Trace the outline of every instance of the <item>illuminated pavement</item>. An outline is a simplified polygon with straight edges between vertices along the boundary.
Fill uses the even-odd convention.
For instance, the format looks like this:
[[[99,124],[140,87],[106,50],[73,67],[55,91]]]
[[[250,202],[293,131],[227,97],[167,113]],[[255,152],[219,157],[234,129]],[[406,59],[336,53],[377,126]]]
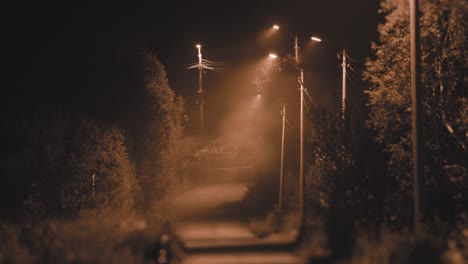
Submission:
[[[207,253],[201,254],[189,255],[184,259],[183,264],[234,264],[247,263],[245,264],[254,263],[258,264],[265,263],[274,264],[303,263],[307,263],[302,257],[294,255],[290,253],[272,252],[264,253],[266,252],[253,252],[249,253]]]
[[[250,231],[248,223],[248,215],[243,213],[236,215],[229,211],[229,206],[243,200],[248,188],[248,182],[230,182],[206,184],[195,186],[180,195],[171,202],[170,208],[171,224],[180,239],[188,244],[193,244],[197,241],[201,242],[212,241],[212,242],[230,239],[254,239],[255,235]]]
[[[171,201],[166,209],[170,216],[172,228],[183,245],[188,250],[182,262],[187,264],[204,263],[219,263],[306,263],[305,259],[286,250],[265,251],[261,247],[271,245],[280,245],[294,241],[297,234],[296,232],[274,234],[266,237],[259,237],[254,234],[249,227],[249,223],[258,212],[266,209],[260,208],[254,212],[247,210],[243,210],[242,206],[238,206],[245,196],[249,185],[257,177],[252,172],[250,176],[236,178],[236,174],[224,173],[224,175],[210,176],[208,180],[188,188]],[[225,168],[217,172],[226,172]]]

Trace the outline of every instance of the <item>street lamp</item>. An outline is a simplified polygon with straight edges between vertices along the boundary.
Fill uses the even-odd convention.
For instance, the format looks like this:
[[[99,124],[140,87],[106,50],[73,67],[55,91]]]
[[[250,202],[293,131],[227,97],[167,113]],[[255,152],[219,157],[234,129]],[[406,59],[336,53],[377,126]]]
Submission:
[[[420,215],[420,188],[422,188],[422,184],[424,173],[424,165],[420,156],[422,151],[421,132],[421,92],[422,88],[421,83],[421,54],[420,31],[421,26],[419,21],[420,17],[420,5],[417,0],[409,0],[410,10],[410,58],[411,64],[410,68],[411,74],[411,103],[412,137],[412,150],[413,172],[413,213],[414,229],[416,234],[419,234],[421,228],[419,219]]]
[[[299,49],[298,40],[298,36],[294,34],[294,40],[295,60],[296,66],[299,71],[298,81],[300,86],[300,147],[299,170],[299,202],[300,212],[302,219],[304,224],[304,175],[303,173],[304,167],[304,119],[304,77],[303,69],[300,65]],[[279,25],[274,25],[272,28],[279,29]]]
[[[282,121],[282,130],[281,147],[280,168],[280,179],[279,190],[278,209],[280,213],[282,211],[283,197],[283,189],[284,169],[284,151],[285,131],[286,113],[286,109],[284,103],[281,111]],[[270,58],[275,59],[278,57],[275,53],[270,53],[269,56]],[[279,26],[276,25],[272,27],[279,30]]]
[[[201,49],[201,45],[197,43],[196,47],[198,50],[198,59],[199,79],[199,91],[198,89],[199,97],[200,117],[200,135],[203,139],[204,135],[204,104],[203,83],[203,63]]]
[[[281,143],[280,172],[279,196],[278,209],[280,213],[282,211],[283,195],[283,188],[284,168],[284,150],[285,132],[286,112],[286,108],[284,103],[281,111],[282,121],[282,132]]]
[[[312,40],[317,42],[321,42],[322,41],[321,38],[316,37],[312,36],[311,39]]]
[[[347,67],[347,63],[346,58],[347,60],[346,49],[342,47],[342,108],[341,115],[343,123],[343,127],[345,130],[346,112],[346,95],[347,91],[346,86],[346,77],[347,73],[346,69]],[[322,39],[318,37],[312,36],[311,39],[316,42],[322,42]]]

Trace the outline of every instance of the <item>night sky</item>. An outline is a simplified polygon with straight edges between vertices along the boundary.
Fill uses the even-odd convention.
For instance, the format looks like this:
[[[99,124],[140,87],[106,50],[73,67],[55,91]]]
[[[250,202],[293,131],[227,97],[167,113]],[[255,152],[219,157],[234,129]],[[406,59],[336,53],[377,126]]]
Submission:
[[[136,102],[129,103],[133,87],[138,85],[136,77],[132,75],[132,56],[145,50],[154,51],[167,69],[169,81],[177,93],[184,96],[190,111],[197,87],[197,73],[186,69],[188,65],[197,61],[195,44],[201,43],[204,58],[214,61],[229,62],[228,69],[216,77],[216,73],[207,73],[215,79],[225,75],[247,62],[265,55],[276,44],[280,53],[292,53],[292,35],[282,33],[281,41],[265,45],[259,39],[260,34],[277,22],[290,33],[299,35],[301,45],[305,45],[311,35],[317,35],[346,47],[353,58],[359,60],[369,56],[370,41],[377,39],[377,23],[383,19],[378,13],[379,1],[371,0],[285,1],[146,1],[136,3],[132,1],[86,2],[88,1],[48,3],[41,1],[21,2],[2,8],[2,63],[4,67],[2,113],[35,111],[45,107],[71,109],[117,119]],[[336,81],[340,82],[339,60],[334,56],[339,49],[330,45],[321,45],[305,58],[310,71],[329,71],[323,76],[336,76]],[[206,89],[207,94],[219,88],[210,86],[208,81]]]

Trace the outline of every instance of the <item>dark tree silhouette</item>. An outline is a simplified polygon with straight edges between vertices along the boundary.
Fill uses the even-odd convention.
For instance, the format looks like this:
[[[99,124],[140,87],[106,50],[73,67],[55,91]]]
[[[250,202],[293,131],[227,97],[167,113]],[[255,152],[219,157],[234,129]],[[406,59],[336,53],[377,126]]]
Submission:
[[[466,205],[468,146],[467,136],[466,110],[466,73],[468,69],[468,62],[466,58],[467,42],[467,16],[468,6],[466,1],[424,1],[421,5],[421,26],[422,100],[424,153],[426,201],[432,207],[430,213],[437,211],[442,217],[453,217],[456,209],[460,209],[462,204]],[[409,10],[407,1],[386,0],[382,4],[381,12],[386,14],[386,21],[379,26],[380,42],[372,44],[373,57],[367,60],[364,77],[371,84],[367,92],[369,96],[370,118],[368,124],[376,133],[376,141],[382,144],[389,157],[387,164],[392,181],[391,194],[387,202],[387,216],[398,223],[406,223],[410,220],[412,183],[411,176],[411,116],[409,34]]]
[[[182,97],[176,95],[169,84],[164,67],[159,61],[155,55],[150,53],[143,54],[144,78],[144,96],[139,115],[139,123],[136,124],[135,145],[135,153],[137,164],[137,170],[145,195],[146,201],[153,200],[159,197],[179,180],[182,169],[186,167],[188,160],[184,159],[187,150],[183,136],[183,130],[186,119],[184,106]]]

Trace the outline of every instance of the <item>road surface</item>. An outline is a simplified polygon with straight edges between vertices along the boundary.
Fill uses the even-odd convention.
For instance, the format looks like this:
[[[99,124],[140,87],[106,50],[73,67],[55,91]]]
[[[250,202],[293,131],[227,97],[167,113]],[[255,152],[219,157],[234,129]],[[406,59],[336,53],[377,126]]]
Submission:
[[[254,234],[250,226],[253,220],[264,217],[270,208],[262,208],[261,204],[257,205],[252,204],[252,200],[247,204],[245,200],[249,188],[259,178],[254,167],[235,167],[213,168],[205,171],[205,175],[198,175],[198,179],[189,184],[184,191],[171,198],[165,209],[170,219],[172,228],[181,242],[186,252],[182,262],[187,264],[204,263],[215,263],[219,264],[228,263],[306,263],[305,258],[294,253],[287,245],[292,243],[298,234],[295,230],[261,237]]]

